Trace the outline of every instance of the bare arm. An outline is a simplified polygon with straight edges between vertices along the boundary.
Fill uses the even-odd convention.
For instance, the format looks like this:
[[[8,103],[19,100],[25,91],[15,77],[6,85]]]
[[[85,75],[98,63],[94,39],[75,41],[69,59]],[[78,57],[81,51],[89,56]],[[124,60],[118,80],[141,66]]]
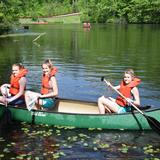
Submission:
[[[114,86],[108,81],[106,81],[108,86],[112,88],[112,87],[117,90],[120,88],[120,85]]]
[[[53,91],[47,94],[43,95],[40,96],[40,98],[54,97],[56,97],[58,94],[58,88],[57,81],[54,75],[52,78],[51,76],[52,87],[53,85]]]
[[[119,90],[120,86],[119,84],[118,86],[114,86],[115,89]]]
[[[132,92],[134,99],[133,104],[134,102],[134,104],[139,106],[140,104],[140,100],[139,91],[137,87],[134,87],[131,92]]]

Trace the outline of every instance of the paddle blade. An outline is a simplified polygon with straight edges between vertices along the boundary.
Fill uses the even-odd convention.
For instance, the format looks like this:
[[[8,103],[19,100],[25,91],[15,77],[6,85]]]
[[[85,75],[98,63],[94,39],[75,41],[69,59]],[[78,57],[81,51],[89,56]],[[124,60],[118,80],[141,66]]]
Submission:
[[[149,116],[147,116],[145,115],[146,118],[151,128],[160,135],[160,122],[154,118]]]
[[[104,77],[101,77],[101,81],[104,81]]]
[[[27,108],[30,112],[32,110],[35,105],[37,98],[36,96],[32,101],[31,100],[27,106]]]
[[[151,106],[149,105],[145,105],[147,106],[139,106],[139,109],[142,110],[147,110],[151,108]],[[132,110],[136,110],[133,106],[132,109]]]

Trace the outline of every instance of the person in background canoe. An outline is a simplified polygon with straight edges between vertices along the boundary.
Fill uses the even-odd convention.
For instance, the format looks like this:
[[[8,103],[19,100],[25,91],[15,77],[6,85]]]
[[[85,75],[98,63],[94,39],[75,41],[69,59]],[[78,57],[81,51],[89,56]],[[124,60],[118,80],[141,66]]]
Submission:
[[[2,96],[0,96],[0,102],[5,104],[14,105],[20,105],[25,104],[24,94],[26,87],[26,77],[25,77],[28,72],[28,71],[21,63],[17,63],[12,65],[12,72],[10,82],[10,84],[3,84],[0,88],[0,89]]]
[[[25,95],[25,99],[28,110],[31,110],[29,109],[31,106],[31,109],[42,109],[46,110],[53,107],[55,102],[55,97],[59,96],[58,95],[58,88],[56,79],[55,75],[57,72],[57,68],[55,67],[53,67],[51,60],[48,59],[47,61],[46,59],[42,65],[42,69],[43,73],[42,78],[41,93],[39,93],[31,91],[26,91]]]
[[[90,22],[84,22],[83,24],[83,28],[91,28],[91,26]]]
[[[131,101],[134,105],[139,106],[140,104],[139,90],[138,90],[137,86],[141,81],[140,79],[135,77],[134,72],[132,69],[127,69],[124,73],[124,77],[120,85],[116,86],[115,85],[115,89],[119,90],[119,92],[127,98],[130,103]],[[103,96],[98,99],[98,105],[100,114],[105,114],[105,112],[112,113],[112,112],[119,113],[124,113],[131,110],[131,107],[129,103],[123,98],[119,95],[116,99],[109,97],[107,97]]]

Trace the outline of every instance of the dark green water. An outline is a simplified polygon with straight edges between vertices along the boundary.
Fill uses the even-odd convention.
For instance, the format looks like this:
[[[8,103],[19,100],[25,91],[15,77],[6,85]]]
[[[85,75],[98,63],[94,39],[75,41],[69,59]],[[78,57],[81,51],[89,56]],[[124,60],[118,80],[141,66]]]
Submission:
[[[159,73],[160,67],[159,63],[160,59],[160,25],[130,25],[126,26],[114,25],[93,25],[90,31],[83,29],[81,25],[62,25],[57,24],[53,25],[32,25],[29,30],[32,34],[21,36],[0,37],[0,84],[8,82],[12,63],[23,62],[25,66],[29,69],[28,84],[27,88],[32,90],[39,91],[40,86],[41,68],[41,63],[47,58],[53,59],[55,65],[59,69],[57,77],[59,88],[59,97],[96,101],[99,96],[104,95],[115,96],[115,94],[106,88],[104,84],[99,79],[104,76],[116,85],[121,81],[123,71],[127,68],[133,68],[138,76],[143,80],[139,88],[142,105],[153,105],[156,107],[160,107],[160,84]],[[0,148],[0,153],[5,152],[3,157],[12,158],[24,154],[21,158],[27,156],[28,158],[51,159],[55,158],[55,154],[62,159],[122,159],[144,159],[144,157],[152,158],[155,157],[160,157],[160,152],[159,147],[160,138],[156,133],[150,132],[136,132],[97,130],[96,131],[75,129],[57,129],[56,127],[38,126],[31,127],[29,124],[20,124],[8,130],[4,130],[0,139],[3,145]],[[42,36],[35,43],[31,42],[38,36],[34,33],[43,33],[44,31],[46,34]],[[44,136],[46,130],[49,135]],[[24,148],[24,153],[22,153],[21,148]],[[15,142],[22,145],[15,145]],[[27,133],[23,130],[29,130]],[[33,156],[29,156],[31,152]],[[62,134],[58,135],[59,131]]]

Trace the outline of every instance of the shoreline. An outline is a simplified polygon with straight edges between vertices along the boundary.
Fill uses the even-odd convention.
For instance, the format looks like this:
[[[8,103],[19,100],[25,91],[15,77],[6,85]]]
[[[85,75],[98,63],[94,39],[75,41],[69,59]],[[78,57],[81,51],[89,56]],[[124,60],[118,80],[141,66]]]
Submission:
[[[25,18],[27,17],[23,18],[22,17],[20,18],[19,19],[19,23],[22,24],[44,24],[59,23],[81,23],[80,18],[80,13],[71,13],[73,14],[68,14],[55,16],[45,17],[41,17],[37,18],[37,21],[33,21],[31,17]]]

